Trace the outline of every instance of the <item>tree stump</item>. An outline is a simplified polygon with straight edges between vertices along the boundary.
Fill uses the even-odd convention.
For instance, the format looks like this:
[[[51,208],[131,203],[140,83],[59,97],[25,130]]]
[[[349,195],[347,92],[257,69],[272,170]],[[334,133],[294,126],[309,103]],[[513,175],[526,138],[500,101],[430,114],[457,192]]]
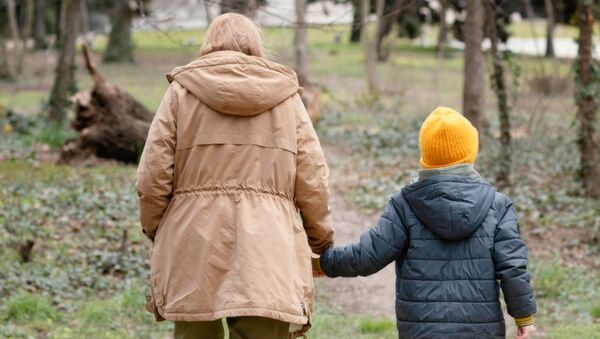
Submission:
[[[84,160],[92,156],[108,159],[112,159],[128,163],[137,163],[143,149],[153,115],[150,111],[128,93],[121,89],[107,82],[99,72],[87,46],[83,44],[82,48],[87,70],[95,83],[92,91],[82,91],[73,96],[75,118],[70,125],[80,134],[77,139],[67,141],[61,151],[61,161],[68,163]]]

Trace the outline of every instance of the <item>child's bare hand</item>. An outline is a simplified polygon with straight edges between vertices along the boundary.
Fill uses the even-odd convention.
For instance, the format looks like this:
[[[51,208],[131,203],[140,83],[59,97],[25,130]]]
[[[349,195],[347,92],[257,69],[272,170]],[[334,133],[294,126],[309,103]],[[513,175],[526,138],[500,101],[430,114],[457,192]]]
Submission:
[[[520,327],[518,328],[516,336],[516,339],[526,339],[531,338],[533,332],[535,332],[535,328],[534,325],[527,325],[529,326]]]
[[[321,268],[320,263],[320,258],[317,256],[311,259],[313,275],[314,278],[318,278],[326,276],[325,275]]]

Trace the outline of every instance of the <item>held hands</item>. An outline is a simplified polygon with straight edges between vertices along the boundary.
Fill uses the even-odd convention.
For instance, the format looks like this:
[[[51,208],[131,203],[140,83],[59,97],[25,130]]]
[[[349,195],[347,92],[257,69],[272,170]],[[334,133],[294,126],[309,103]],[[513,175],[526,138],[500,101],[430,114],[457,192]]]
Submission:
[[[518,327],[518,328],[516,336],[516,339],[527,339],[532,337],[532,335],[535,331],[536,330],[534,325],[526,325],[528,326]]]
[[[312,257],[311,260],[313,273],[313,277],[316,278],[324,277],[325,275],[321,268],[320,261],[320,257],[318,256],[316,257]]]

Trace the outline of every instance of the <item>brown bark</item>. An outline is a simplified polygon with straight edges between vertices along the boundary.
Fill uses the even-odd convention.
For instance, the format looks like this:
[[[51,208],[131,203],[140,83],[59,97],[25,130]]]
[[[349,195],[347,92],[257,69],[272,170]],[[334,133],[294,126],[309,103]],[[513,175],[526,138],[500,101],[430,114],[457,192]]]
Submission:
[[[439,15],[439,30],[437,38],[437,48],[438,56],[443,55],[445,47],[448,43],[448,27],[446,19],[447,12],[449,5],[449,0],[440,0],[441,9]]]
[[[390,52],[390,44],[384,45],[383,43],[386,37],[388,37],[391,32],[393,27],[398,21],[398,19],[406,3],[406,0],[395,0],[391,7],[387,6],[389,2],[384,0],[385,5],[382,5],[383,11],[378,6],[378,22],[376,39],[377,61],[384,61],[388,59]]]
[[[33,29],[33,26],[35,14],[35,8],[34,1],[32,0],[26,0],[26,15],[25,24],[22,37],[26,47],[26,41],[31,37]]]
[[[485,71],[484,62],[484,58],[481,46],[483,39],[484,15],[482,0],[467,0],[467,17],[465,23],[465,42],[463,88],[463,115],[481,132],[484,120],[485,81],[484,77]]]
[[[554,40],[555,21],[554,8],[552,0],[545,0],[545,7],[547,16],[546,35],[546,46],[545,57],[555,57],[553,38]]]
[[[303,86],[307,86],[311,83],[309,81],[308,58],[308,52],[306,36],[306,28],[305,13],[306,5],[305,0],[295,0],[296,21],[295,30],[295,51],[296,71],[300,85]]]
[[[9,80],[13,80],[13,75],[10,68],[8,51],[6,46],[7,40],[0,33],[0,79]],[[0,31],[2,28],[0,26]]]
[[[46,28],[46,20],[45,16],[46,6],[46,0],[35,0],[35,17],[34,34],[35,50],[42,50],[47,47],[46,36],[47,35]]]
[[[378,87],[378,80],[376,70],[376,53],[375,46],[371,40],[369,36],[369,32],[368,27],[369,20],[370,2],[369,0],[362,0],[361,6],[362,26],[362,39],[364,47],[365,55],[365,59],[367,80],[369,92],[373,95],[378,95],[379,92]]]
[[[23,242],[23,243],[19,244],[18,249],[19,254],[22,261],[22,262],[26,263],[31,261],[33,254],[33,248],[35,244],[35,240],[28,239]]]
[[[385,4],[385,0],[376,0],[376,14],[377,18],[376,27],[376,31],[375,48],[377,56],[377,61],[384,61],[387,59],[389,51],[384,46],[384,40],[387,35],[384,33],[386,22],[386,17],[384,17]]]
[[[14,67],[15,72],[13,73],[20,74],[22,71],[23,61],[25,52],[25,48],[24,39],[22,40],[21,32],[20,31],[16,16],[16,7],[15,0],[6,0],[8,21],[11,34],[11,40],[12,40],[15,52],[13,65],[9,67]]]
[[[350,41],[352,43],[356,43],[360,42],[362,31],[361,7],[361,0],[352,0],[353,10],[353,18],[351,26],[351,30]]]
[[[595,88],[599,85],[596,80],[598,76],[593,74],[595,71],[593,56],[593,28],[594,24],[593,5],[579,0],[578,9],[579,39],[579,53],[577,63],[577,83],[576,98],[578,109],[578,118],[580,126],[580,138],[579,142],[580,154],[580,170],[583,187],[587,196],[595,198],[600,198],[600,134],[598,130],[598,120],[597,113],[598,107],[597,96]]]
[[[251,8],[250,0],[221,0],[221,14],[232,12],[243,14],[248,16],[252,16],[252,12],[256,9]]]
[[[496,92],[500,127],[500,143],[501,141],[500,156],[498,162],[498,170],[496,174],[496,182],[499,188],[504,188],[510,186],[510,176],[512,164],[511,153],[511,142],[512,140],[510,128],[510,108],[508,104],[507,90],[504,75],[505,72],[503,63],[501,53],[498,47],[499,41],[496,22],[497,20],[497,11],[495,2],[492,0],[484,0],[487,14],[487,20],[488,34],[491,44],[490,51],[492,55],[493,65],[493,71],[492,78],[493,84],[492,88]]]
[[[107,47],[103,58],[103,62],[130,63],[134,62],[132,35],[131,28],[135,7],[133,9],[129,0],[115,0],[112,10],[111,21],[111,30]]]
[[[88,6],[87,1],[81,1],[81,6],[80,10],[81,16],[81,33],[84,37],[84,40],[86,44],[92,44],[92,39],[89,34],[90,31],[89,10]]]
[[[211,11],[210,7],[209,0],[202,0],[203,6],[204,6],[205,16],[206,21],[208,26],[212,23],[213,19],[212,11]]]
[[[245,15],[252,19],[255,19],[256,17],[257,12],[258,8],[258,4],[257,0],[248,0],[247,9],[245,13]]]
[[[66,21],[67,21],[65,17],[66,15],[65,11],[67,6],[65,6],[64,2],[69,0],[55,0],[55,40],[56,48],[60,50],[60,45],[62,40],[62,36],[65,30],[65,25]]]
[[[523,0],[526,14],[526,18],[529,20],[531,20],[535,18],[535,13],[532,5],[531,0]]]
[[[12,80],[14,76],[10,64],[10,55],[7,46],[8,40],[5,36],[7,21],[2,19],[5,19],[0,16],[0,33],[0,79],[7,80]]]
[[[79,18],[80,0],[63,0],[63,5],[66,7],[65,12],[65,22],[63,34],[61,34],[60,48],[56,66],[54,83],[49,100],[49,121],[60,123],[65,119],[67,109],[70,105],[69,97],[71,93],[75,91],[75,63],[76,41],[79,28]]]
[[[74,98],[75,108],[75,118],[70,125],[79,133],[79,137],[75,140],[68,141],[63,147],[61,153],[61,159],[65,162],[79,161],[92,156],[117,160],[130,163],[137,162],[142,151],[153,115],[150,111],[125,91],[107,82],[98,71],[87,47],[83,45],[83,50],[86,67],[92,78],[94,85],[92,90],[77,93]]]

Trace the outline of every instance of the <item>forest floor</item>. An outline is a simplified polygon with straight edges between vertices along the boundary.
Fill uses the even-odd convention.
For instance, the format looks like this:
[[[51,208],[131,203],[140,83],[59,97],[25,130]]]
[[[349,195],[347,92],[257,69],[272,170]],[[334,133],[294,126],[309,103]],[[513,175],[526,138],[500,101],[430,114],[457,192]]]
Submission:
[[[54,165],[57,147],[74,134],[67,127],[47,125],[38,115],[52,83],[52,54],[42,53],[28,56],[24,75],[13,83],[0,83],[0,125],[10,125],[13,132],[0,132],[0,337],[19,338],[168,338],[173,324],[156,324],[142,308],[148,270],[148,242],[139,232],[135,190],[135,168],[112,162],[86,163],[76,166]],[[514,199],[530,254],[530,268],[538,305],[537,323],[540,338],[600,338],[600,203],[583,197],[577,177],[578,159],[571,65],[569,61],[514,57],[510,62],[511,104],[513,111],[513,185],[505,192]],[[418,166],[418,129],[425,116],[438,105],[461,108],[462,53],[451,49],[444,58],[437,58],[435,51],[398,39],[389,62],[378,65],[382,89],[379,98],[366,94],[361,46],[334,42],[338,27],[327,31],[309,30],[311,71],[322,92],[322,119],[315,125],[331,168],[332,206],[337,246],[353,242],[376,221],[389,196],[411,181]],[[317,280],[317,305],[311,338],[395,338],[394,305],[394,268],[392,264],[369,278]],[[137,61],[135,65],[100,65],[102,73],[112,82],[130,92],[151,110],[155,110],[168,84],[162,74],[196,57],[197,45],[186,46],[186,41],[201,41],[202,31],[176,31],[167,34],[152,32],[136,33]],[[482,135],[482,146],[476,168],[493,183],[498,147],[496,111],[493,92],[486,92],[487,125]],[[265,38],[276,60],[291,65],[292,31],[284,29],[267,29]],[[76,75],[80,88],[88,88],[91,82],[81,68]],[[23,259],[20,250],[31,239],[34,243],[31,258]],[[101,53],[105,41],[95,41],[94,50]]]

